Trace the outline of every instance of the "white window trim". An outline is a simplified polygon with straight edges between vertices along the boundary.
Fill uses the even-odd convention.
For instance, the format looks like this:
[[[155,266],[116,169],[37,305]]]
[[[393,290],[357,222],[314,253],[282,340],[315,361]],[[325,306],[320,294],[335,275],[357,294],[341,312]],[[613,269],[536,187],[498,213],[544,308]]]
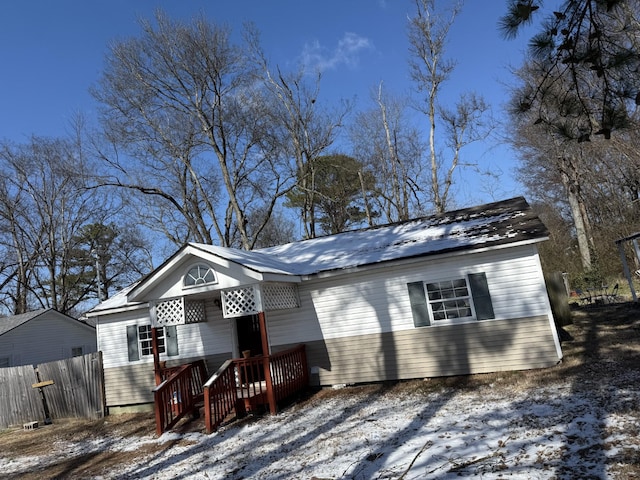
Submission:
[[[459,276],[454,276],[446,278],[439,278],[436,280],[423,282],[430,318],[432,323],[430,326],[451,325],[470,323],[474,323],[478,321],[470,285],[468,274],[464,274]],[[433,303],[455,299],[456,298],[464,298],[468,299],[471,312],[471,316],[445,319],[436,319],[434,313],[432,306]],[[430,300],[427,284],[432,284],[464,279],[468,296],[464,297],[456,297],[449,299]]]
[[[153,328],[149,323],[144,325],[137,325],[137,338],[140,360],[153,356],[151,335],[151,329]],[[157,327],[157,334],[158,348],[160,356],[166,355],[166,350],[165,331],[164,327]],[[141,328],[149,329],[149,334],[148,338],[141,338],[140,331]],[[142,346],[148,342],[149,346],[147,348]],[[144,353],[146,349],[149,353]]]
[[[141,339],[140,332],[140,328],[149,329],[154,328],[151,324],[145,323],[133,323],[126,326],[126,333],[128,362],[148,362],[153,359],[153,355],[151,343],[151,335],[146,335],[144,339]],[[180,355],[179,351],[178,332],[175,326],[170,325],[165,327],[157,327],[158,331],[158,339],[162,345],[160,348],[165,351],[159,352],[160,358],[167,359],[172,358],[176,358]]]
[[[209,265],[205,263],[199,262],[201,263],[190,264],[187,269],[183,277],[182,282],[182,288],[186,290],[205,286],[214,285],[218,283],[218,278],[217,273],[214,268]],[[189,276],[197,282],[197,279],[190,274],[191,271],[197,268],[206,268],[205,277],[210,271],[213,276],[213,280],[211,281],[199,283],[189,284],[186,283]],[[203,276],[198,278],[204,278]]]

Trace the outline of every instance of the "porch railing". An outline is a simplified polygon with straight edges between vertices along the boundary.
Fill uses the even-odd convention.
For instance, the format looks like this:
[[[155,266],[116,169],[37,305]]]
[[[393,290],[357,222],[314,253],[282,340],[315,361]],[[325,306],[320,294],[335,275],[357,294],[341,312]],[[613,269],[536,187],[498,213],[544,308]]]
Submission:
[[[206,376],[206,366],[203,359],[189,364],[168,368],[162,370],[163,381],[153,389],[155,409],[156,433],[160,435],[177,424],[177,422],[188,414],[194,414],[198,408],[198,402],[201,402],[204,396],[203,383]]]
[[[281,352],[277,353],[271,356],[271,372],[276,403],[305,389],[309,383],[309,372],[307,362],[305,345],[298,345],[300,346]]]
[[[218,429],[225,419],[235,412],[235,418],[241,418],[247,412],[268,405],[271,413],[277,413],[277,402],[305,389],[309,381],[305,347],[301,345],[273,355],[228,360],[204,385],[204,403],[206,432],[210,433]]]

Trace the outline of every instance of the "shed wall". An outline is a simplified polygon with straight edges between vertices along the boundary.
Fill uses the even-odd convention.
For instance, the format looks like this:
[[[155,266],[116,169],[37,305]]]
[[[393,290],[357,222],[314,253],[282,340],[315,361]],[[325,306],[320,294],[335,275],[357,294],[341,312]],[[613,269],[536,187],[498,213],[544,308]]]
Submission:
[[[11,366],[32,365],[54,361],[72,357],[72,348],[83,347],[83,354],[97,352],[96,331],[91,327],[84,325],[73,319],[64,317],[54,314],[45,313],[24,323],[0,336],[0,357],[9,357]]]

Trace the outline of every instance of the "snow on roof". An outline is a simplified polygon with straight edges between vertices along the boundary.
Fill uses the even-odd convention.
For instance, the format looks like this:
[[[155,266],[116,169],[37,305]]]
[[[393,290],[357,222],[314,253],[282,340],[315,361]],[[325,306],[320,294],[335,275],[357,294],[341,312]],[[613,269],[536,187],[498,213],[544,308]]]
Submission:
[[[321,272],[359,267],[394,260],[474,249],[495,247],[511,243],[540,241],[548,237],[547,228],[532,211],[523,196],[511,199],[393,224],[351,231],[257,250],[249,251],[203,244],[191,243],[190,247],[261,273],[292,275],[313,275]],[[94,308],[93,312],[116,308],[127,304],[127,295],[134,288],[152,277],[153,273],[140,282],[129,287]],[[182,248],[173,258],[185,252]]]
[[[87,311],[87,316],[92,312],[112,309],[122,307],[128,303],[127,296],[130,291],[140,283],[139,281],[125,287],[109,298],[101,302],[88,312]]]
[[[247,268],[263,273],[283,274],[288,275],[294,274],[289,263],[269,254],[259,250],[250,251],[216,246],[212,245],[195,243],[190,243],[191,246],[224,259],[241,265]]]
[[[495,246],[522,241],[538,241],[547,237],[547,230],[538,217],[534,215],[524,198],[518,197],[512,199],[393,224],[341,233],[252,251],[246,251],[201,245],[196,247],[213,251],[218,255],[264,273],[286,273],[294,275],[311,275],[319,272],[364,266],[392,260],[444,253],[454,251]]]

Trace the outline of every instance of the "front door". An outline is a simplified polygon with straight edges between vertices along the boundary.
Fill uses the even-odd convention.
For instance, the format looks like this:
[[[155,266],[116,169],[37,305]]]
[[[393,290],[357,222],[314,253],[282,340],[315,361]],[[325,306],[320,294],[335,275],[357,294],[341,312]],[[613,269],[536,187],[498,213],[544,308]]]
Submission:
[[[263,355],[262,346],[262,341],[260,329],[260,323],[257,315],[247,315],[249,316],[237,317],[236,322],[239,352],[242,355],[244,351],[249,351],[251,356]]]

